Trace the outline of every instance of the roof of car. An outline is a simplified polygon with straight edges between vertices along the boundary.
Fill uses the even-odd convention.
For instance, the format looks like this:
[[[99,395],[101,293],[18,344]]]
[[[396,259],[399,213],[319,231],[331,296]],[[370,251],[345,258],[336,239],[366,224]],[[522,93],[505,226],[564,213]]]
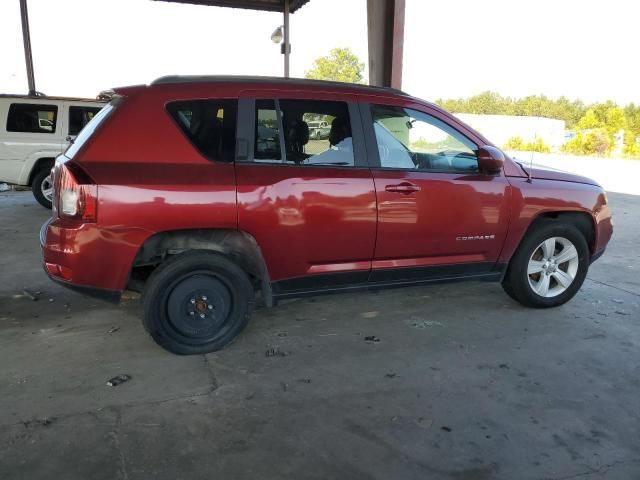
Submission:
[[[240,83],[262,85],[295,86],[308,86],[325,87],[354,90],[360,90],[364,93],[382,93],[409,96],[406,93],[400,90],[387,87],[372,86],[360,84],[332,81],[292,78],[253,76],[228,76],[206,75],[200,76],[192,75],[171,75],[161,77],[153,81],[150,85],[184,84],[203,83]]]
[[[94,103],[99,102],[104,103],[104,100],[99,100],[95,98],[71,97],[58,96],[36,95],[12,94],[0,94],[0,98],[7,98],[20,99],[31,100],[54,101],[65,101],[92,102]]]

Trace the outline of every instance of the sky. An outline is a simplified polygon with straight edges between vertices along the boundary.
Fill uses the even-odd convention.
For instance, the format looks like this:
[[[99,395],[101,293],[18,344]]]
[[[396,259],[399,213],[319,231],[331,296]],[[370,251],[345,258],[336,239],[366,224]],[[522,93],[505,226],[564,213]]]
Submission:
[[[540,94],[554,97],[563,96],[588,102],[611,100],[621,104],[640,103],[640,43],[638,35],[640,3],[633,0],[446,0],[406,0],[403,82],[403,91],[425,99],[466,97],[488,90],[515,97]],[[28,0],[37,90],[50,95],[94,96],[100,91],[116,86],[146,83],[166,74],[221,74],[282,75],[283,59],[278,46],[269,41],[272,31],[282,23],[282,14],[141,0]],[[367,53],[366,0],[312,0],[291,17],[291,76],[302,77],[316,58],[327,54],[333,47],[349,47],[366,63]],[[1,0],[0,9],[0,93],[26,93],[27,89],[18,0]]]

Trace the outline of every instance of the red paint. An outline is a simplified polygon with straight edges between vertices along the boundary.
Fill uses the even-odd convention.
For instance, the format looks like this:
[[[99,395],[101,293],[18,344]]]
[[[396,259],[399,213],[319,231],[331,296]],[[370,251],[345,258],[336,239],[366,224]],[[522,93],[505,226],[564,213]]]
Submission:
[[[238,182],[238,214],[239,228],[251,234],[260,246],[268,266],[271,280],[279,280],[314,273],[347,270],[336,265],[354,263],[355,269],[369,269],[374,250],[376,230],[376,201],[372,178],[368,169],[342,169],[288,165],[284,166],[238,163],[236,167]]]
[[[396,105],[423,111],[451,125],[479,145],[492,145],[485,138],[440,108],[417,99],[385,91],[346,86],[273,83],[267,89],[240,81],[225,83],[201,83],[128,87],[118,91],[128,97],[70,162],[84,172],[96,186],[98,202],[96,223],[86,223],[54,216],[46,231],[43,253],[47,272],[77,285],[116,290],[125,289],[134,259],[147,238],[159,232],[195,229],[240,229],[254,237],[263,255],[271,282],[321,273],[363,271],[374,269],[483,262],[508,262],[531,222],[540,214],[564,211],[585,212],[594,222],[593,254],[602,251],[612,234],[611,216],[602,189],[586,178],[562,173],[533,170],[533,183],[527,182],[527,174],[507,156],[503,170],[496,175],[480,174],[470,175],[361,168],[330,168],[289,165],[212,162],[201,155],[184,137],[165,110],[166,102],[183,99],[252,97],[309,98]],[[492,239],[461,241],[456,237],[494,235]]]

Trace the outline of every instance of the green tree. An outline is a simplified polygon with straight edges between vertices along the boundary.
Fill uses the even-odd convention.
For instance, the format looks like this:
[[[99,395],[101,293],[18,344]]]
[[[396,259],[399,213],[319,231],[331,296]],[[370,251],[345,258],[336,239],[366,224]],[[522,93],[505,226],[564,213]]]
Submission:
[[[581,132],[578,132],[575,137],[570,140],[563,145],[561,149],[563,152],[576,155],[584,155],[586,154],[584,145],[585,141],[584,136]]]
[[[581,132],[577,133],[576,137],[569,141],[562,147],[562,151],[567,153],[579,155],[591,155],[604,156],[609,154],[613,146],[612,138],[611,137],[605,128],[596,128],[585,134]]]
[[[314,62],[313,68],[305,72],[305,78],[323,80],[328,80],[352,83],[363,83],[364,78],[363,74],[364,70],[364,63],[348,48],[335,48],[330,51],[328,56],[317,58]]]
[[[551,149],[548,145],[544,143],[543,139],[537,136],[534,141],[530,142],[525,145],[525,150],[527,151],[545,153],[550,153]]]
[[[588,133],[585,138],[584,149],[586,154],[594,154],[600,156],[604,156],[610,153],[613,146],[613,143],[609,134],[605,128],[598,128]]]
[[[516,136],[509,138],[505,144],[504,144],[503,148],[507,150],[524,151],[525,142],[524,141],[520,136]]]
[[[627,121],[625,117],[625,110],[618,106],[614,106],[609,108],[606,112],[605,117],[605,127],[610,134],[612,135],[616,133],[621,130],[627,130]]]
[[[551,153],[551,149],[548,145],[544,143],[543,139],[539,137],[535,137],[535,140],[532,142],[525,142],[520,136],[515,136],[508,139],[504,146],[505,149],[508,150],[525,151],[532,152]]]
[[[640,145],[636,141],[640,136],[640,107],[631,103],[622,108],[611,100],[586,105],[580,100],[571,101],[564,96],[554,100],[542,95],[535,95],[517,99],[506,97],[494,92],[487,91],[468,98],[448,99],[439,99],[435,102],[452,113],[494,114],[524,116],[537,116],[564,120],[567,129],[576,130],[576,136],[562,147],[564,152],[583,155],[608,155],[612,152],[615,142],[614,137],[620,130],[624,131],[623,155],[633,158],[640,158]],[[504,147],[510,149],[543,148],[536,141],[511,144],[516,139],[510,139]]]
[[[577,125],[577,129],[584,130],[593,129],[601,127],[603,125],[596,114],[594,109],[589,109],[585,114],[579,121]]]

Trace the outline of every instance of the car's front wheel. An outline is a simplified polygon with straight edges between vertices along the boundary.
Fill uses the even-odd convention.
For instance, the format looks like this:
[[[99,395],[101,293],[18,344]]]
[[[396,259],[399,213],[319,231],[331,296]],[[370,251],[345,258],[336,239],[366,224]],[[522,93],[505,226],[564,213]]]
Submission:
[[[46,167],[39,170],[33,177],[31,186],[33,195],[38,202],[43,206],[50,209],[52,208],[53,186],[50,167]]]
[[[206,353],[218,350],[233,340],[246,326],[252,309],[254,294],[253,288],[246,273],[234,263],[220,255],[202,251],[193,251],[177,255],[158,267],[149,278],[145,287],[143,303],[144,313],[143,323],[146,329],[158,344],[171,352],[179,354],[195,354]]]
[[[538,223],[534,229],[528,233],[511,260],[503,284],[505,291],[513,298],[526,306],[537,308],[544,308],[558,306],[570,300],[577,292],[586,278],[590,255],[588,245],[581,231],[571,224],[561,223],[557,220],[546,220]]]

